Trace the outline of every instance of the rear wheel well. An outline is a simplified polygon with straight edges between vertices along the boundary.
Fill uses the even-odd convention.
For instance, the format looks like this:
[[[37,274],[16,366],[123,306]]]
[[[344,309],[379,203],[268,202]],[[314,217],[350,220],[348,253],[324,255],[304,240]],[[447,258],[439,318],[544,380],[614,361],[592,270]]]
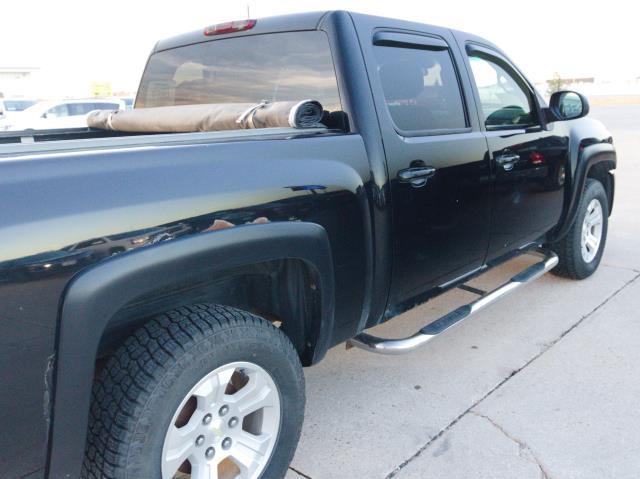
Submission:
[[[320,320],[320,283],[314,270],[304,261],[297,259],[284,259],[263,262],[242,266],[215,273],[211,277],[195,278],[188,282],[148,293],[123,307],[113,316],[101,338],[96,365],[99,370],[105,360],[118,349],[131,334],[157,314],[197,303],[211,303],[231,306],[262,317],[278,326],[290,338],[304,365],[310,365],[318,324]]]

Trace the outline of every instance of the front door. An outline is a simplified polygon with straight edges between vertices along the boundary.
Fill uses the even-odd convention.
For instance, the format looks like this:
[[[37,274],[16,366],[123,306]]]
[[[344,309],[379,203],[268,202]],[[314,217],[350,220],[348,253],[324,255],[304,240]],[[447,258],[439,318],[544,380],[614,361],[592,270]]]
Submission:
[[[389,308],[396,312],[422,300],[437,286],[481,266],[484,260],[489,239],[491,181],[487,145],[476,118],[469,114],[468,104],[472,97],[463,95],[471,90],[468,80],[458,71],[459,53],[450,47],[453,41],[448,31],[435,29],[422,35],[380,30],[373,35],[372,55],[376,66],[370,78],[376,99],[386,154],[391,190],[394,248],[392,281]]]
[[[566,164],[568,160],[568,137],[562,134],[562,125],[552,124],[548,130],[543,127],[535,93],[528,83],[503,55],[486,48],[467,45],[469,66],[476,86],[481,119],[483,121],[491,157],[494,185],[492,208],[492,227],[488,261],[538,240],[556,225],[562,213]]]

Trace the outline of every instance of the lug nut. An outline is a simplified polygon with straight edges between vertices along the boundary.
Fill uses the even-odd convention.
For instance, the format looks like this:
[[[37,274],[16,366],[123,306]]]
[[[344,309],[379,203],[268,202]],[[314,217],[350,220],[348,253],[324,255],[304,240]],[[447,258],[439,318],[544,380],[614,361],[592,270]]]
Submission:
[[[232,442],[231,438],[227,437],[222,441],[222,448],[226,450],[227,450],[231,447],[232,443]]]
[[[237,417],[233,417],[229,420],[228,425],[231,428],[236,427],[239,421]]]
[[[210,414],[206,414],[203,418],[202,423],[205,425],[207,425],[211,423],[212,419],[212,415]]]
[[[205,457],[210,460],[211,459],[215,456],[215,450],[213,447],[209,447],[206,451],[205,453]]]
[[[201,435],[197,437],[195,441],[196,446],[200,446],[204,443],[205,439],[206,438],[202,435]]]
[[[222,416],[226,415],[228,413],[229,409],[230,408],[226,405],[224,405],[220,408],[219,413],[219,415]]]

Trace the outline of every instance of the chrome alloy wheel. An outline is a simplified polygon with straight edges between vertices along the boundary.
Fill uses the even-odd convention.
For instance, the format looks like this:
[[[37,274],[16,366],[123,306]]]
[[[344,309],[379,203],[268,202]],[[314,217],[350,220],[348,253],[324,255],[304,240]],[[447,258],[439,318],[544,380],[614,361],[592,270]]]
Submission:
[[[602,237],[603,223],[603,211],[601,203],[598,199],[592,199],[587,208],[582,227],[581,244],[581,252],[583,260],[588,263],[594,260],[598,252]]]
[[[267,371],[255,364],[247,362],[234,362],[215,369],[196,384],[185,397],[175,413],[165,437],[162,453],[162,479],[184,478],[203,479],[255,479],[263,472],[267,465],[277,441],[280,427],[281,405],[277,386]]]

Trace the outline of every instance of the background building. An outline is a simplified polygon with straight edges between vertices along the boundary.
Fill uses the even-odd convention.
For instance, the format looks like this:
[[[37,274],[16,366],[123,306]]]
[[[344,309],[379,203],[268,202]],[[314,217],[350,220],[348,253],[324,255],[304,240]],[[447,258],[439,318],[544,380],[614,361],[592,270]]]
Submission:
[[[36,67],[17,67],[13,66],[3,67],[0,66],[0,92],[6,97],[32,96],[36,89],[37,79],[40,69]]]

